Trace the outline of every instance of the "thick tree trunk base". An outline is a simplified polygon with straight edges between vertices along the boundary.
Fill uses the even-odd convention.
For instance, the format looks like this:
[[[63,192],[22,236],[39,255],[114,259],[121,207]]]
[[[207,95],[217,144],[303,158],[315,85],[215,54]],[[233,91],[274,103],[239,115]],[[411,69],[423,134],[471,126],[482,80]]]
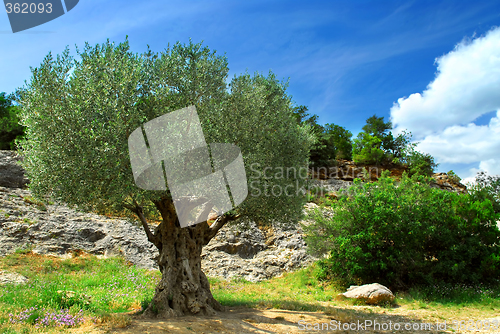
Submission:
[[[208,280],[201,268],[201,256],[202,248],[212,236],[209,225],[205,222],[190,227],[180,228],[174,208],[170,201],[156,203],[162,214],[163,221],[156,229],[155,236],[160,253],[157,261],[162,277],[155,290],[155,294],[150,304],[143,313],[143,317],[166,318],[188,315],[199,315],[206,316],[215,315],[217,311],[225,311],[224,307],[213,298]]]

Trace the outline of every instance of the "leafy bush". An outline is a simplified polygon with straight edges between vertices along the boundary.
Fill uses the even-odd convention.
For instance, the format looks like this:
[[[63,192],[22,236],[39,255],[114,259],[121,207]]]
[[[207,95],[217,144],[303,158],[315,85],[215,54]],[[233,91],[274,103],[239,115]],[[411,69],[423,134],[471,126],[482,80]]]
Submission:
[[[359,180],[341,196],[337,204],[333,208],[333,216],[327,217],[317,211],[312,215],[315,222],[306,228],[307,234],[306,241],[315,254],[329,253],[329,257],[320,261],[320,277],[337,280],[346,285],[352,283],[360,284],[377,282],[396,289],[404,289],[414,285],[424,285],[442,282],[474,284],[493,280],[500,275],[500,233],[495,222],[500,216],[494,212],[490,199],[478,200],[470,195],[453,193],[430,187],[428,178],[420,176],[409,177],[405,174],[399,184],[389,177],[387,172],[383,172],[382,177],[376,182],[363,184]]]

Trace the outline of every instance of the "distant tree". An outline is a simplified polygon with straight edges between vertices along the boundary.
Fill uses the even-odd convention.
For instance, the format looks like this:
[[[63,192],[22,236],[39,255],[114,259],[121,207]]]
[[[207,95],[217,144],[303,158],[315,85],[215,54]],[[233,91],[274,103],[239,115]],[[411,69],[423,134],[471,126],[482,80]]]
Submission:
[[[390,154],[390,156],[395,163],[405,155],[405,151],[412,145],[411,142],[412,135],[411,132],[404,131],[395,138],[394,139],[392,132],[387,135],[384,147],[385,151]]]
[[[411,132],[402,131],[404,132],[395,139],[392,153],[393,161],[407,167],[409,176],[420,175],[429,177],[433,175],[435,170],[439,164],[435,162],[434,157],[429,154],[420,152],[415,148],[418,146],[418,142],[411,142],[412,135]]]
[[[291,111],[293,116],[297,123],[297,124],[301,125],[308,124],[314,128],[318,128],[319,130],[319,126],[317,122],[318,118],[318,116],[314,114],[314,115],[309,114],[308,111],[308,107],[303,105],[301,105],[294,107]]]
[[[17,101],[20,105],[22,123],[27,127],[25,140],[21,142],[21,152],[24,157],[23,163],[31,182],[29,187],[37,197],[51,196],[85,210],[116,212],[127,209],[137,215],[148,238],[159,250],[158,263],[162,276],[146,314],[167,317],[188,314],[211,314],[223,308],[212,296],[207,278],[201,269],[201,250],[226,223],[239,218],[246,217],[262,224],[279,219],[293,224],[301,217],[305,197],[298,191],[283,191],[304,184],[299,174],[285,177],[265,178],[259,177],[259,168],[282,169],[298,169],[306,167],[310,142],[307,132],[291,117],[292,103],[286,92],[286,85],[278,81],[272,73],[267,76],[247,74],[233,77],[228,89],[226,82],[228,70],[226,58],[199,44],[177,44],[158,55],[150,51],[140,55],[130,52],[128,40],[116,46],[108,41],[94,47],[87,44],[83,51],[78,51],[81,60],[74,60],[67,49],[55,58],[49,53],[38,68],[32,69],[32,77],[26,86],[17,91]],[[135,184],[128,153],[128,139],[130,134],[143,123],[189,105],[195,105],[207,142],[234,143],[241,149],[249,182],[249,193],[247,199],[235,209],[219,215],[211,225],[205,222],[184,228],[180,227],[170,191],[149,191],[140,189]],[[154,212],[161,215],[162,221],[152,232],[147,220]]]
[[[468,185],[467,189],[470,194],[477,200],[481,201],[487,199],[492,202],[494,210],[498,214],[500,214],[500,175],[488,175],[485,171],[481,171],[476,174],[475,180],[475,184]]]
[[[392,122],[384,122],[384,117],[377,117],[375,114],[366,120],[366,125],[364,125],[362,129],[366,133],[379,138],[384,142],[384,138],[388,137],[388,131],[392,130]]]
[[[384,122],[384,117],[378,117],[374,115],[366,119],[366,125],[363,126],[363,131],[359,133],[357,137],[353,142],[353,149],[352,154],[354,162],[365,164],[374,164],[378,165],[388,161],[390,157],[386,152],[393,146],[394,139],[392,135],[389,131],[392,127],[392,122]]]
[[[351,141],[352,133],[341,126],[327,123],[325,126],[320,126],[320,131],[315,131],[316,141],[311,150],[310,157],[310,165],[313,167],[325,167],[335,165],[335,159],[350,159],[352,147]]]
[[[417,151],[414,147],[410,147],[404,154],[400,161],[404,163],[408,168],[408,173],[410,176],[415,175],[421,175],[431,177],[434,173],[434,171],[439,164],[435,162],[434,158],[431,154],[424,153]]]
[[[410,142],[412,137],[411,132],[404,131],[395,137],[391,132],[392,126],[391,122],[385,122],[383,117],[378,117],[375,115],[367,119],[367,124],[361,129],[363,129],[353,141],[353,149],[352,153],[354,162],[365,164],[377,164],[396,163],[408,166],[410,176],[416,174],[420,175],[431,176],[437,165],[431,155],[422,153],[416,150],[417,143]]]
[[[12,104],[12,97],[7,97],[3,91],[0,95],[0,149],[3,150],[15,149],[15,139],[21,137],[24,133],[23,126],[19,124],[19,116],[18,118],[19,108]]]
[[[310,166],[319,167],[329,166],[335,164],[335,159],[351,159],[352,144],[351,141],[352,133],[339,125],[331,124],[327,124],[323,126],[317,123],[318,117],[317,115],[310,115],[306,106],[301,105],[294,108],[292,111],[293,116],[299,125],[309,127],[310,132],[314,137],[314,143],[311,149],[310,158]]]
[[[352,154],[354,162],[364,164],[374,164],[379,165],[386,161],[386,156],[385,152],[382,148],[382,140],[378,137],[364,132],[358,134],[357,138],[354,139],[353,144]]]
[[[327,137],[327,142],[335,148],[335,159],[341,159],[350,160],[352,157],[352,141],[351,143],[352,134],[350,131],[341,126],[335,124],[331,124],[327,123],[325,126],[325,132],[328,136]]]

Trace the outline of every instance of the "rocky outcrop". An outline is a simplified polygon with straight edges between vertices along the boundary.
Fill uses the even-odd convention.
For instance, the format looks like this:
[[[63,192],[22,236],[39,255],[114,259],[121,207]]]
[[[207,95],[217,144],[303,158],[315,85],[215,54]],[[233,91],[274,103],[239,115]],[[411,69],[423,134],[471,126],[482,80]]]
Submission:
[[[309,170],[312,185],[321,188],[326,193],[336,194],[339,190],[348,188],[352,183],[355,178],[364,179],[363,168],[368,172],[367,178],[370,180],[377,180],[385,169],[390,171],[390,176],[398,180],[402,178],[403,173],[407,171],[406,167],[394,164],[390,164],[385,166],[372,166],[356,165],[353,161],[343,160],[339,160],[335,167],[314,168]],[[431,186],[449,191],[463,193],[467,191],[466,186],[455,180],[446,173],[434,173],[432,177],[435,182]]]
[[[436,183],[435,183],[434,187],[454,192],[464,193],[467,191],[467,187],[459,182],[450,177],[447,173],[436,173],[432,176]]]
[[[368,304],[378,304],[386,302],[392,302],[395,298],[392,292],[386,287],[382,285],[377,283],[376,283],[359,286],[350,286],[347,292],[341,294],[342,297],[356,299],[361,300]]]
[[[20,249],[30,250],[35,253],[39,254],[59,256],[69,256],[73,253],[82,251],[92,254],[104,256],[122,255],[130,262],[140,267],[152,269],[156,266],[154,259],[157,254],[157,250],[147,239],[143,230],[133,223],[124,219],[116,219],[89,213],[79,212],[64,205],[56,204],[43,206],[32,204],[31,193],[26,189],[12,189],[0,187],[0,257]]]
[[[251,281],[258,281],[276,276],[286,271],[292,271],[311,264],[315,259],[307,254],[302,232],[301,226],[286,226],[276,223],[265,229],[259,229],[254,222],[239,222],[224,227],[204,249],[202,255],[202,265],[205,273],[209,276],[222,277],[226,279],[241,278]]]
[[[384,170],[389,170],[391,177],[400,178],[406,170],[406,168],[402,166],[394,164],[390,164],[383,166],[379,166],[359,165],[352,161],[346,160],[338,160],[336,166],[326,168],[326,167],[313,168],[309,170],[310,178],[322,180],[334,179],[352,182],[356,178],[364,179],[363,168],[368,172],[368,177],[372,180],[378,179]]]
[[[18,163],[21,159],[15,151],[0,150],[0,186],[4,187],[15,188],[22,188],[29,182],[25,175],[24,171]]]
[[[142,268],[157,269],[156,258],[158,251],[147,239],[143,229],[133,220],[115,218],[80,212],[61,204],[56,204],[41,206],[32,200],[30,191],[26,189],[0,187],[0,257],[24,249],[39,254],[66,257],[83,252],[105,257],[122,256],[128,261]],[[275,276],[287,271],[303,267],[311,263],[314,259],[307,254],[300,227],[287,227],[277,224],[265,230],[261,230],[252,222],[245,223],[241,222],[223,227],[205,248],[202,257],[202,267],[207,275],[225,278],[241,277],[251,281],[257,281]]]

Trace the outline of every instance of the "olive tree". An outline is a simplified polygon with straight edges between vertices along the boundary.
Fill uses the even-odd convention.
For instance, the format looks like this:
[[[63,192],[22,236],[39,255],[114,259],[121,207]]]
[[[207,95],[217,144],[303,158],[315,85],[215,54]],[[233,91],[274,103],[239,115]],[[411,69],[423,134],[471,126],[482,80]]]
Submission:
[[[228,66],[227,59],[201,44],[176,44],[160,53],[154,53],[148,49],[143,55],[130,52],[128,39],[118,45],[108,42],[94,46],[88,44],[73,57],[68,48],[59,55],[48,54],[39,67],[32,69],[32,77],[16,93],[16,99],[22,108],[21,121],[26,127],[26,139],[20,143],[20,152],[24,157],[24,167],[31,181],[29,186],[35,196],[42,198],[48,196],[87,211],[132,212],[143,227],[148,239],[160,251],[157,260],[162,277],[156,288],[154,296],[145,314],[166,317],[190,314],[212,314],[223,307],[212,297],[208,281],[201,269],[201,248],[208,243],[225,224],[244,217],[262,224],[277,220],[295,223],[300,218],[304,197],[301,191],[265,192],[270,188],[301,187],[305,180],[297,173],[289,173],[284,177],[261,178],[261,168],[296,170],[307,167],[307,159],[312,138],[306,127],[298,126],[292,115],[293,106],[285,83],[278,81],[272,73],[266,76],[261,74],[236,76],[227,84]],[[128,138],[133,131],[149,120],[191,105],[195,105],[207,143],[231,143],[240,147],[250,188],[248,197],[242,204],[228,212],[216,214],[216,219],[183,228],[179,224],[170,190],[143,190],[135,185],[128,149]],[[155,212],[161,219],[159,225],[150,224]]]

